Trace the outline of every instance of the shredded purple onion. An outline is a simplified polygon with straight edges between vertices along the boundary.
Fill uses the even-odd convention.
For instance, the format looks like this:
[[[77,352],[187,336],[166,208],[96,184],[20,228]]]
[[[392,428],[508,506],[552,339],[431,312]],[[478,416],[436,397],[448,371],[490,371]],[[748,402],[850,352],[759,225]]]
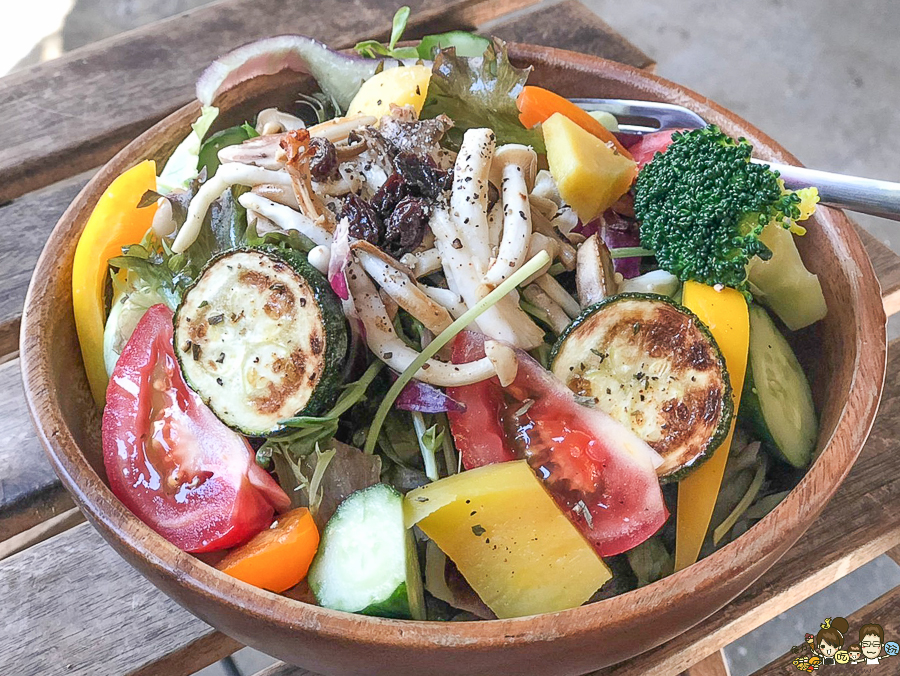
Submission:
[[[428,413],[451,412],[463,412],[467,409],[463,404],[455,400],[437,388],[417,380],[412,380],[403,389],[397,399],[395,405],[398,409]]]
[[[328,270],[328,280],[335,293],[343,300],[349,300],[349,289],[345,274],[345,270],[350,256],[349,223],[348,219],[342,218],[336,228],[331,249]]]
[[[637,221],[625,217],[609,209],[602,215],[600,231],[602,239],[611,251],[618,248],[640,246],[640,229]],[[615,271],[621,273],[626,280],[640,275],[641,258],[637,257],[613,259]]]

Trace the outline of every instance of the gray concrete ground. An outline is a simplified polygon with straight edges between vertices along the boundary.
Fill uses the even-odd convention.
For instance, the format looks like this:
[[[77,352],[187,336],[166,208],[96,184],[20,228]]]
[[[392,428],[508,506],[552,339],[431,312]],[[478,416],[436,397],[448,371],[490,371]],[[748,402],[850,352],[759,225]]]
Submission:
[[[868,0],[864,3],[839,0],[650,0],[624,3],[620,0],[583,0],[587,5],[658,61],[658,74],[681,83],[730,108],[783,144],[810,167],[891,180],[900,180],[897,158],[900,147],[900,81],[894,72],[900,59],[900,3],[896,0]],[[124,30],[201,5],[208,0],[35,0],[27,5],[18,4],[0,28],[0,63],[30,64]],[[733,676],[745,676],[797,644],[807,631],[814,631],[825,617],[849,614],[900,583],[900,567],[882,556],[727,647]],[[859,215],[858,222],[895,251],[900,251],[900,224]],[[247,649],[236,655],[237,668],[248,675],[268,663],[268,657]],[[21,26],[29,25],[34,39],[10,62],[11,44],[21,45]],[[205,676],[231,676],[227,666],[218,664],[199,672]],[[6,39],[5,31],[19,31],[18,42]],[[890,328],[892,337],[900,337],[900,323]],[[39,24],[49,28],[41,34]]]

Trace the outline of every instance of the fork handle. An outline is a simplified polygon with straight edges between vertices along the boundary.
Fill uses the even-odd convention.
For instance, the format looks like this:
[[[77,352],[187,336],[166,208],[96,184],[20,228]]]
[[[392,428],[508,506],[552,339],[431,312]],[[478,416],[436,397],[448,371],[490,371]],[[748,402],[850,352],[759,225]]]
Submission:
[[[900,220],[900,183],[856,177],[753,159],[752,161],[767,165],[779,172],[787,188],[792,189],[813,186],[818,188],[821,202],[827,205],[894,220]]]

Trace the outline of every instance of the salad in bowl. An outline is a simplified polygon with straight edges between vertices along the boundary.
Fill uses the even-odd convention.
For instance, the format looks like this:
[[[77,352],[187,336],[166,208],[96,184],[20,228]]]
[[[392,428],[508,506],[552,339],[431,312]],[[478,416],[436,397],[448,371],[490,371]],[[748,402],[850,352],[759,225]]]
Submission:
[[[819,199],[814,188],[790,191],[765,164],[750,163],[751,145],[716,128],[657,131],[636,140],[620,135],[613,115],[587,112],[548,89],[528,84],[529,70],[513,66],[503,43],[458,31],[397,47],[407,12],[399,11],[390,44],[360,43],[355,54],[341,54],[303,36],[279,36],[245,46],[213,62],[197,83],[202,115],[162,167],[147,159],[119,175],[99,199],[77,245],[72,272],[74,315],[87,376],[102,417],[103,456],[110,488],[126,507],[169,542],[246,583],[339,611],[421,621],[509,618],[566,610],[650,584],[731,542],[778,505],[813,459],[819,426],[810,386],[791,345],[791,334],[822,320],[828,311],[821,285],[804,264],[795,244]],[[292,109],[264,108],[241,125],[215,130],[217,98],[244,80],[288,67],[314,75],[321,91],[300,96]]]

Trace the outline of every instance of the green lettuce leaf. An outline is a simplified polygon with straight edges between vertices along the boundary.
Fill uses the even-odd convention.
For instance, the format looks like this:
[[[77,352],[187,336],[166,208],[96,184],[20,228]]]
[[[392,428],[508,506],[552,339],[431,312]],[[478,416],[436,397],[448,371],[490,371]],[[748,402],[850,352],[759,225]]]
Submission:
[[[538,130],[526,129],[520,122],[516,100],[528,77],[530,69],[518,69],[510,63],[505,42],[495,38],[481,57],[461,57],[452,48],[442,50],[436,55],[422,117],[433,118],[443,113],[451,118],[455,125],[448,135],[448,140],[458,146],[461,141],[463,132],[472,128],[489,127],[496,133],[498,143],[519,143],[532,146],[538,154],[545,152],[543,138]]]
[[[192,125],[192,132],[182,141],[169,158],[157,179],[157,190],[162,194],[166,194],[178,189],[186,189],[199,174],[198,160],[203,139],[220,112],[217,107],[209,106],[202,109],[200,117]]]

